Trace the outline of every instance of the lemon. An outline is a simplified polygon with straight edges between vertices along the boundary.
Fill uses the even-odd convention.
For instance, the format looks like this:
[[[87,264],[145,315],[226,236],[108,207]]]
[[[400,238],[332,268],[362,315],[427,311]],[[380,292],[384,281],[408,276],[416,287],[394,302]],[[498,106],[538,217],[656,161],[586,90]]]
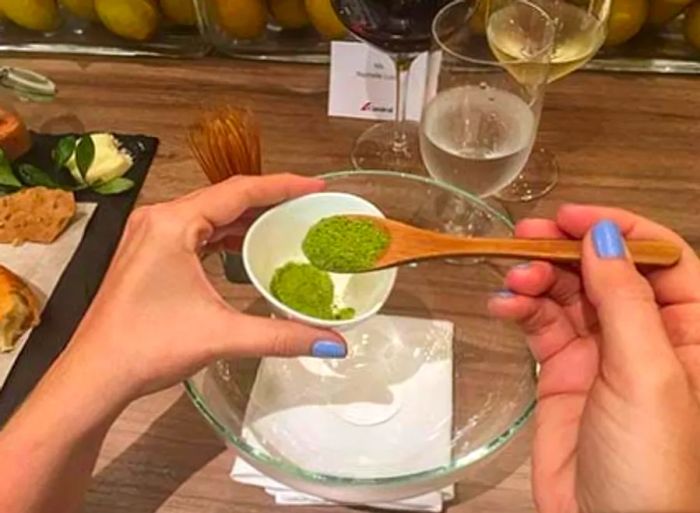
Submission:
[[[328,39],[338,39],[343,37],[346,33],[346,29],[335,13],[330,0],[305,0],[305,6],[309,19],[316,30],[324,37]]]
[[[604,45],[607,46],[613,46],[621,44],[629,40],[639,32],[644,24],[647,17],[648,9],[647,0],[612,0],[610,8],[610,14],[608,22],[608,33]]]
[[[297,29],[302,28],[308,25],[310,21],[305,6],[305,0],[268,0],[268,6],[273,17],[282,28],[289,29]]]
[[[96,10],[95,12],[94,0],[61,0],[61,3],[73,14],[78,17],[92,21],[98,21]]]
[[[57,6],[55,0],[0,0],[0,8],[6,17],[16,24],[27,29],[46,32],[55,30],[60,25],[60,19]]]
[[[258,37],[264,32],[267,22],[267,12],[264,4],[262,0],[214,0],[218,14],[218,18],[220,27],[231,36],[241,39],[253,39]]]
[[[650,0],[649,13],[647,23],[655,27],[660,27],[672,20],[680,14],[686,6],[690,4],[692,0]]]
[[[197,24],[197,18],[193,0],[160,0],[160,7],[165,17],[179,25],[192,26]]]
[[[476,34],[481,35],[485,34],[486,30],[486,19],[488,3],[488,0],[480,0],[476,8],[470,17],[468,23],[468,25],[472,32]]]
[[[686,40],[697,49],[700,50],[700,3],[696,2],[687,9],[685,13],[684,26],[684,32]]]
[[[153,0],[95,0],[95,7],[99,18],[108,30],[117,35],[125,38],[142,41],[150,39],[157,30],[159,22],[159,13]]]

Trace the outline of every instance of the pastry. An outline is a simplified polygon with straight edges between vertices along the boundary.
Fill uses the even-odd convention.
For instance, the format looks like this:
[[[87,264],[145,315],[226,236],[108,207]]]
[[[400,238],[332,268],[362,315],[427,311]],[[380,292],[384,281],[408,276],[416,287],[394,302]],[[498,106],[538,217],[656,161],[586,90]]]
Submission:
[[[0,352],[12,351],[21,335],[39,322],[39,300],[30,289],[20,278],[4,267],[0,265]]]
[[[0,198],[0,243],[12,243],[17,244],[25,242],[51,243],[61,234],[75,214],[76,210],[76,203],[72,193],[64,190],[33,187]]]

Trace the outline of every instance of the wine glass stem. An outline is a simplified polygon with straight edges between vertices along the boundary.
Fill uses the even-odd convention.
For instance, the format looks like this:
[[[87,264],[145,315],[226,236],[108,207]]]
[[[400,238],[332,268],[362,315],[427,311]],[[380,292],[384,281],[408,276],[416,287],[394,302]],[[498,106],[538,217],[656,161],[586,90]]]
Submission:
[[[407,137],[403,127],[403,123],[406,119],[407,89],[409,72],[413,57],[405,54],[397,54],[392,57],[396,68],[396,86],[395,109],[395,120],[394,139],[392,149],[394,153],[406,153],[408,144]]]

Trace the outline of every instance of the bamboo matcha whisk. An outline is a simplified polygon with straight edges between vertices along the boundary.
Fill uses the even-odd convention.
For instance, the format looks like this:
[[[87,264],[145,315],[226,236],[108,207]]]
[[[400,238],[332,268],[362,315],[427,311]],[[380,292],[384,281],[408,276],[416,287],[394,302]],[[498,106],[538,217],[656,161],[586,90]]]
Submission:
[[[227,106],[205,111],[201,119],[188,129],[188,142],[191,150],[204,172],[212,183],[218,183],[232,176],[243,175],[261,175],[261,149],[259,124],[250,110]]]
[[[221,108],[207,110],[198,122],[188,128],[188,143],[194,156],[212,184],[216,184],[233,176],[244,175],[261,175],[261,149],[259,124],[250,110],[226,106]],[[229,230],[227,236],[218,242],[207,246],[206,254],[220,253],[225,278],[234,283],[250,283],[243,265],[240,251],[245,233],[260,212],[256,210],[245,212]]]

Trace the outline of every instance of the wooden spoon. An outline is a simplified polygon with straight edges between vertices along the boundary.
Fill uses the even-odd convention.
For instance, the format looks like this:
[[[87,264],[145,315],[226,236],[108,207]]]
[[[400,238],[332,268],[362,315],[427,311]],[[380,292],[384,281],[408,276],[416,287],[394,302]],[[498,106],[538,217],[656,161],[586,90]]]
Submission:
[[[391,241],[388,247],[378,260],[372,270],[383,269],[417,261],[436,258],[473,256],[536,259],[560,262],[577,262],[581,260],[582,244],[580,240],[487,238],[454,236],[417,228],[393,220],[367,216],[350,216],[371,220],[391,234]],[[672,243],[659,240],[630,240],[625,242],[635,264],[658,266],[672,266],[680,259],[681,249]]]

